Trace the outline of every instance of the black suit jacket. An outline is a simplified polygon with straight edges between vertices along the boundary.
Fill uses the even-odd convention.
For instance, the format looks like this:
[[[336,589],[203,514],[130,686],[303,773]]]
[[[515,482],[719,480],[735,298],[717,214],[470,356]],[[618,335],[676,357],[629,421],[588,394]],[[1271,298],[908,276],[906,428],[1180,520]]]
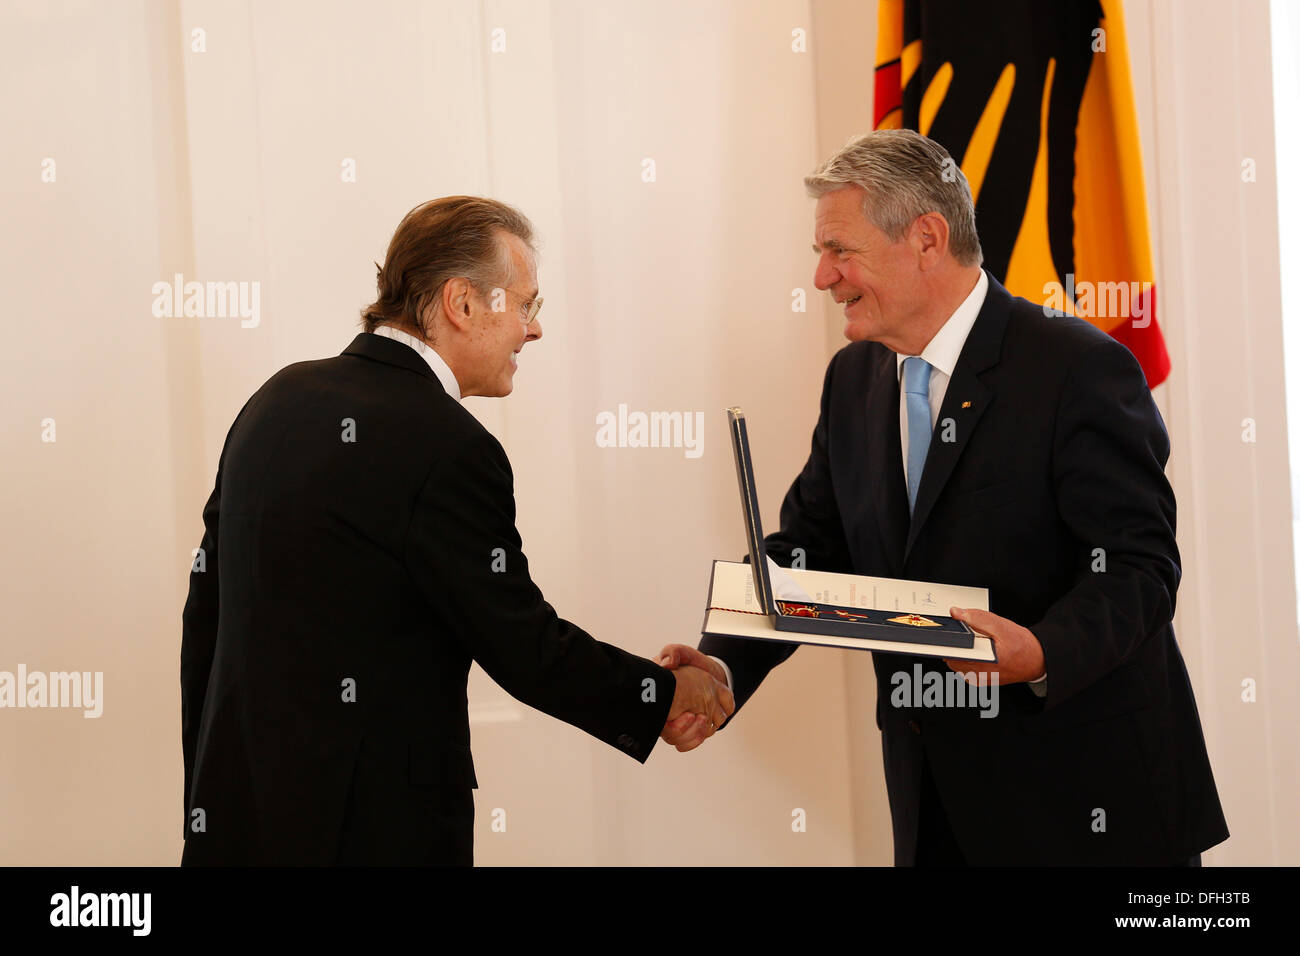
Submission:
[[[1181,569],[1175,535],[1175,498],[1164,474],[1170,443],[1139,366],[1128,349],[1083,320],[1045,314],[1041,307],[1010,294],[990,277],[988,293],[952,374],[924,467],[913,518],[909,519],[899,435],[899,389],[895,354],[876,342],[843,347],[828,368],[810,456],[782,504],[780,531],[766,539],[772,557],[788,566],[793,548],[803,548],[810,568],[989,588],[991,611],[1028,627],[1043,645],[1048,675],[1046,698],[1037,698],[1024,683],[999,688],[999,714],[987,719],[976,708],[895,706],[895,672],[948,671],[942,661],[887,654],[874,655],[886,777],[898,865],[915,863],[922,760],[928,761],[955,837],[967,861],[976,864],[1173,864],[1228,837],[1186,669],[1170,626]],[[700,646],[732,669],[738,709],[797,645],[706,637]],[[952,442],[942,440],[948,418]]]
[[[555,613],[531,580],[516,526],[511,467],[499,442],[453,399],[414,349],[364,332],[338,358],[295,364],[276,374],[249,400],[229,432],[204,520],[205,570],[192,572],[183,619],[181,674],[186,823],[185,864],[471,863],[474,776],[467,711],[467,674],[472,659],[511,695],[645,762],[664,724],[676,686],[672,672],[593,638]]]

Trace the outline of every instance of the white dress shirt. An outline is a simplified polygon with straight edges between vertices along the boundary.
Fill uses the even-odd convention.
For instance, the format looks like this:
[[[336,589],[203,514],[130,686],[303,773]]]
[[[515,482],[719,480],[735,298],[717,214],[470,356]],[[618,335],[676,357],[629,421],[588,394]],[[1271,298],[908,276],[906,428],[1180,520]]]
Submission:
[[[461,401],[462,396],[459,384],[452,371],[440,355],[425,342],[406,332],[391,326],[381,325],[375,328],[374,334],[383,336],[411,347],[425,360],[448,394],[456,401]]]
[[[925,347],[920,357],[932,366],[929,381],[929,398],[932,431],[936,423],[954,369],[968,335],[983,305],[988,287],[987,274],[981,269],[979,278],[970,293]],[[896,357],[900,388],[899,400],[901,444],[905,481],[907,487],[907,460],[909,445],[906,399],[901,387],[902,369],[906,356],[899,353]]]
[[[934,428],[954,369],[970,331],[985,301],[989,284],[987,274],[981,269],[979,278],[968,295],[926,346],[919,356],[932,366],[929,381],[929,399],[932,429]],[[907,422],[906,398],[901,386],[902,368],[907,355],[897,354],[897,373],[900,381],[899,404],[901,447],[905,484],[907,477],[907,461],[909,442]],[[1046,695],[1046,673],[1041,679],[1029,682],[1030,689],[1039,697]],[[734,690],[730,669],[722,659],[713,656],[725,673],[728,688]]]

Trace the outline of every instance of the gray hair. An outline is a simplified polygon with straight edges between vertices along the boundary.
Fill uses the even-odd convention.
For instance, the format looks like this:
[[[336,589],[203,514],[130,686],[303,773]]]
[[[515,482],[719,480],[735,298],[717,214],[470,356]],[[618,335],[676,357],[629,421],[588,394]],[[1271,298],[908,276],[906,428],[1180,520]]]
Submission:
[[[866,194],[863,204],[864,216],[896,243],[915,219],[925,213],[938,212],[949,225],[949,248],[956,261],[965,266],[983,264],[983,255],[976,229],[974,205],[967,180],[946,149],[938,143],[910,129],[875,130],[855,137],[803,181],[813,199],[850,185],[862,186]]]

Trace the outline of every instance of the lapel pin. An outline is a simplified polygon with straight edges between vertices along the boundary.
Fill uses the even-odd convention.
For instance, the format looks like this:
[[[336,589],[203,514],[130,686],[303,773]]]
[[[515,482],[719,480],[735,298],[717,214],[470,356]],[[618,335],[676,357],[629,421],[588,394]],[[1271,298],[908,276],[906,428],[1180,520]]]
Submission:
[[[961,406],[963,409],[972,407],[972,403],[969,401],[964,401]]]

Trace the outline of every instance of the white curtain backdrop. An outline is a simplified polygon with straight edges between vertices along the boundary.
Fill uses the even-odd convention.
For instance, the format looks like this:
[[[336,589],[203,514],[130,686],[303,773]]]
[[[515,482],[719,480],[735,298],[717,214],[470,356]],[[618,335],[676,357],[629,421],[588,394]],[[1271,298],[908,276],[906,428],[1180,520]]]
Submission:
[[[182,808],[178,673],[180,607],[222,441],[241,404],[272,373],[291,362],[337,354],[351,341],[393,228],[410,207],[441,194],[488,194],[524,209],[540,232],[543,340],[525,349],[511,398],[470,404],[505,444],[515,469],[520,528],[536,579],[557,610],[599,637],[649,657],[667,642],[698,640],[712,558],[738,556],[743,540],[723,408],[740,403],[752,416],[767,521],[805,456],[830,342],[811,280],[811,209],[800,180],[818,161],[812,55],[791,50],[793,29],[812,31],[808,3],[144,2],[5,5],[1,71],[14,96],[4,102],[5,272],[12,348],[5,350],[5,633],[0,666],[104,671],[104,716],[28,711],[0,714],[0,746],[13,768],[0,781],[0,861],[15,863],[170,863],[179,859]],[[842,654],[812,652],[784,667],[733,730],[691,755],[660,747],[645,767],[557,721],[516,704],[479,672],[471,687],[478,794],[477,859],[484,863],[853,863],[854,856]],[[628,409],[704,413],[703,450],[596,447],[596,415]],[[152,285],[186,280],[260,283],[260,319],[154,317]],[[791,312],[792,288],[813,292],[808,312]],[[888,826],[883,788],[876,787],[871,811]],[[57,419],[57,443],[40,441],[45,417]],[[793,809],[807,811],[807,833],[791,833]],[[40,181],[43,158],[55,159],[56,182]],[[491,830],[494,809],[505,810],[506,832]]]
[[[540,232],[543,339],[524,350],[512,397],[468,404],[505,445],[514,467],[521,533],[535,578],[558,611],[600,638],[650,657],[666,642],[698,640],[710,560],[740,554],[742,534],[723,408],[741,404],[750,416],[764,520],[774,528],[781,497],[806,456],[824,369],[840,335],[812,284],[812,208],[800,180],[827,153],[870,124],[874,5],[851,0],[304,2],[300,0],[121,0],[116,3],[0,1],[2,230],[0,268],[8,298],[0,394],[3,435],[0,669],[103,671],[103,716],[62,709],[0,711],[0,864],[174,864],[181,854],[180,619],[190,562],[225,432],[246,398],[283,365],[340,353],[355,333],[391,232],[408,209],[435,196],[473,192],[517,204]],[[1300,832],[1287,814],[1296,792],[1297,638],[1288,513],[1266,3],[1127,2],[1165,328],[1175,369],[1159,397],[1172,433],[1185,575],[1176,625],[1192,673],[1233,838],[1208,863],[1300,862]],[[893,859],[868,658],[807,648],[774,673],[734,726],[690,755],[660,747],[645,766],[515,702],[477,671],[469,689],[478,779],[476,857],[481,864],[883,864]],[[703,450],[597,447],[596,416],[628,409],[704,414]],[[155,316],[153,285],[183,280],[258,284],[258,320]],[[1258,182],[1238,181],[1243,155],[1259,158]],[[1239,421],[1258,418],[1260,442],[1242,445]],[[1241,702],[1246,677],[1259,683],[1258,703]],[[806,833],[791,830],[794,810],[806,812]]]

